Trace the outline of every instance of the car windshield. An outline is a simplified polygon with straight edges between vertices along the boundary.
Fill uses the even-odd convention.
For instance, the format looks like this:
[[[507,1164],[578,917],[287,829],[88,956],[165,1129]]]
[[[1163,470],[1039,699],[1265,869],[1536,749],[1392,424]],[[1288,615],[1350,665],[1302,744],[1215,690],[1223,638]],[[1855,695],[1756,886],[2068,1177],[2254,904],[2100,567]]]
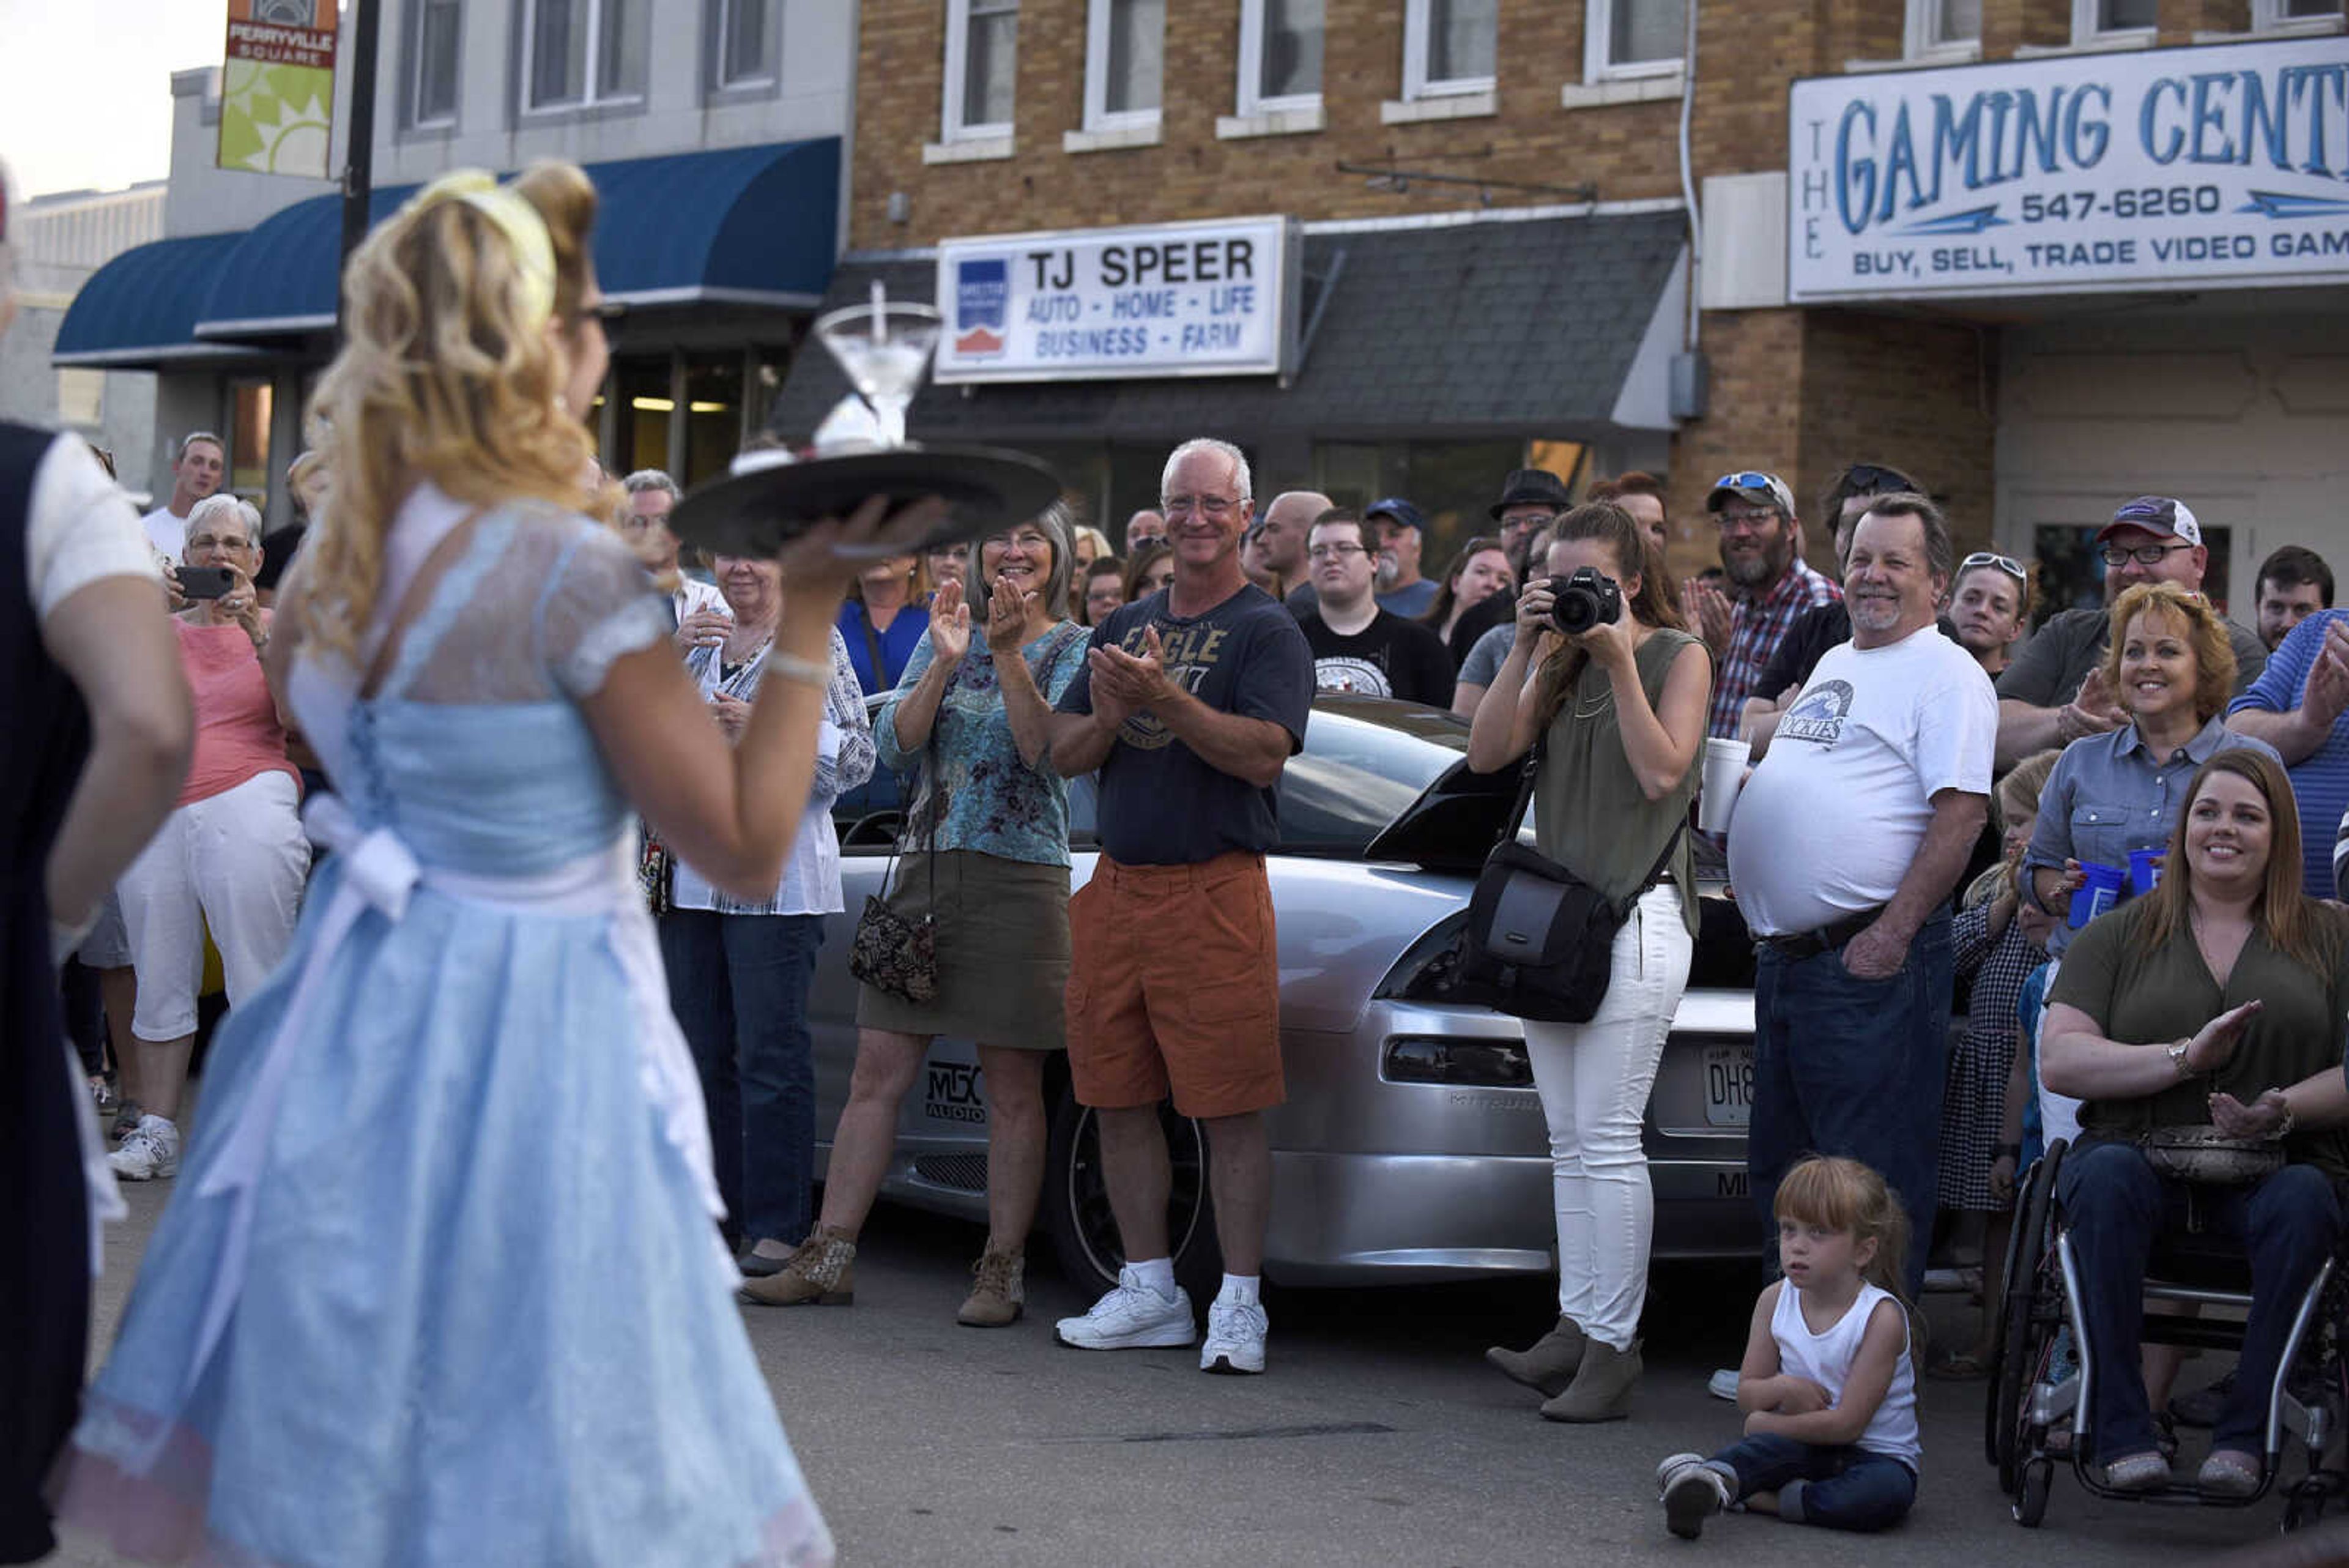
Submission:
[[[1465,753],[1468,723],[1445,711],[1396,702],[1325,695],[1317,698],[1303,752],[1288,759],[1278,790],[1279,853],[1358,857]],[[883,767],[869,783],[837,803],[834,815],[847,847],[886,847],[907,784]],[[1070,781],[1071,846],[1081,849],[1095,847],[1096,788],[1091,776]]]

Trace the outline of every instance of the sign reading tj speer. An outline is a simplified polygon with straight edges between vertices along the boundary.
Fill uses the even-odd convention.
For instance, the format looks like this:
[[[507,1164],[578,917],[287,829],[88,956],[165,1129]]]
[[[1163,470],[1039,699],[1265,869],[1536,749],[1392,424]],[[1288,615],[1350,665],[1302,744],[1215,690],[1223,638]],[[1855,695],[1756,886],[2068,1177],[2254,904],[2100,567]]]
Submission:
[[[1140,227],[949,239],[940,244],[936,297],[945,320],[933,378],[941,383],[1207,375],[1278,374],[1288,361],[1298,247],[1289,221],[1277,216]]]
[[[1804,79],[1790,95],[1789,296],[1796,301],[2335,282],[2349,277],[2349,39],[2333,36],[2270,43],[2077,55],[2024,62]]]

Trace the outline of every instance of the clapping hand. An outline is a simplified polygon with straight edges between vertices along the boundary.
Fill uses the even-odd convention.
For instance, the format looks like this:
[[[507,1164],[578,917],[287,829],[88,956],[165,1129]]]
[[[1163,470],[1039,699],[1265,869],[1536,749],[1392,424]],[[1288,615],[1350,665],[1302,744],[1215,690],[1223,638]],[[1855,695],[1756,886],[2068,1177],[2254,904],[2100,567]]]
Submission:
[[[1089,654],[1092,685],[1097,700],[1104,691],[1129,711],[1151,709],[1175,698],[1177,690],[1163,665],[1163,649],[1155,627],[1145,627],[1142,653],[1133,655],[1116,647],[1097,648]]]
[[[2230,1137],[2251,1139],[2270,1138],[2280,1135],[2291,1112],[2282,1090],[2271,1087],[2247,1106],[2224,1090],[2211,1094],[2208,1099],[2213,1124],[2220,1133]]]
[[[2307,721],[2329,730],[2349,706],[2349,628],[2335,620],[2325,627],[2323,644],[2309,673],[2301,707]]]
[[[1683,581],[1682,591],[1682,604],[1717,660],[1727,649],[1732,629],[1732,606],[1728,597],[1712,580],[1692,576]]]
[[[2060,711],[2058,736],[2066,740],[2111,732],[2128,721],[2128,715],[2106,683],[2102,665],[2097,665],[2085,678],[2073,702]]]
[[[1021,644],[1030,608],[1039,597],[1032,590],[1024,592],[1015,587],[1008,576],[999,576],[994,582],[987,599],[986,640],[990,650],[997,655],[1016,654]]]
[[[689,611],[681,620],[675,635],[675,640],[681,650],[689,651],[696,648],[717,647],[723,644],[731,628],[732,618],[723,610],[710,606]]]
[[[2188,1071],[2199,1074],[2214,1072],[2224,1066],[2231,1058],[2251,1019],[2261,1010],[2262,1002],[2256,999],[2232,1008],[2209,1022],[2190,1038],[2185,1055]]]
[[[959,662],[969,649],[971,624],[970,611],[964,600],[962,584],[949,579],[934,593],[929,608],[930,633],[934,658],[940,664],[950,667]]]
[[[712,694],[709,700],[715,718],[729,742],[738,742],[751,712],[751,703],[720,692]]]

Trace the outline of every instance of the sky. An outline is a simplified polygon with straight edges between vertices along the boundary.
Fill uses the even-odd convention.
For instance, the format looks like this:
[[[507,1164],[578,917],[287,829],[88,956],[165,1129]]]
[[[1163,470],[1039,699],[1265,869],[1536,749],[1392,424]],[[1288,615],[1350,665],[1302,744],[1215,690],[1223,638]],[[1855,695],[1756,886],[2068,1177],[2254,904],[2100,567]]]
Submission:
[[[13,192],[23,197],[80,188],[110,190],[169,174],[171,119],[170,76],[176,70],[221,61],[225,38],[226,0],[0,0],[0,51],[8,60],[0,76],[0,161],[8,166]]]

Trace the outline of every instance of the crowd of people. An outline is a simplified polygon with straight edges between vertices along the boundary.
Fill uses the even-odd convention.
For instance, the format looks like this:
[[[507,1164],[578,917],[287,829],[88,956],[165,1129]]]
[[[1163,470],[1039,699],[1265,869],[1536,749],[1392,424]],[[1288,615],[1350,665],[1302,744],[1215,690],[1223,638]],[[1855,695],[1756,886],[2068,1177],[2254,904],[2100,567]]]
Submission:
[[[977,1041],[988,1105],[988,1230],[958,1322],[1016,1324],[1046,1156],[1043,1062],[1060,1051],[1097,1126],[1123,1263],[1115,1286],[1053,1334],[1087,1351],[1194,1345],[1205,1372],[1261,1374],[1270,1334],[1260,1275],[1274,1179],[1263,1115],[1284,1100],[1275,918],[1265,861],[1318,691],[1458,712],[1472,770],[1531,769],[1534,846],[1624,911],[1595,1012],[1524,1027],[1552,1161],[1558,1315],[1532,1346],[1487,1353],[1558,1422],[1616,1421],[1634,1407],[1653,1213],[1640,1124],[1701,931],[1700,867],[1721,864],[1757,959],[1749,1175],[1759,1250],[1784,1272],[1755,1303],[1744,1365],[1715,1382],[1746,1416],[1741,1442],[1663,1461],[1657,1486],[1677,1533],[1734,1504],[1831,1528],[1882,1529],[1916,1496],[1918,1376],[1979,1377],[1989,1337],[1923,1365],[1909,1327],[1944,1210],[1982,1215],[1993,1258],[2021,1169],[2058,1137],[2098,1343],[2131,1359],[2137,1280],[2180,1191],[2139,1149],[2146,1131],[2194,1124],[2284,1149],[2282,1168],[2208,1214],[2245,1243],[2259,1298],[2197,1482],[2215,1496],[2252,1491],[2284,1314],[2342,1237],[2349,1097],[2338,1054],[2349,951],[2334,892],[2349,788],[2349,624],[2323,561],[2294,545],[2260,566],[2252,631],[2203,595],[2209,552],[2186,503],[2140,495],[2097,533],[2106,600],[2034,620],[2032,564],[1957,547],[1925,483],[1879,462],[1849,464],[1820,498],[1836,573],[1813,568],[1792,487],[1763,469],[1722,474],[1704,498],[1720,566],[1674,580],[1662,484],[1516,470],[1433,577],[1429,515],[1400,495],[1352,509],[1302,487],[1262,500],[1238,446],[1185,440],[1116,544],[1061,505],[940,545],[932,502],[822,523],[774,558],[682,556],[668,474],[603,479],[580,420],[606,369],[585,176],[548,164],[505,186],[461,174],[429,185],[352,258],[352,337],[320,383],[296,483],[307,531],[277,556],[206,431],[178,444],[171,500],[140,520],[87,450],[0,426],[0,514],[16,516],[41,728],[88,771],[37,769],[16,783],[48,948],[12,947],[23,975],[72,954],[67,985],[11,986],[12,1029],[74,1037],[91,1096],[115,1111],[113,1177],[178,1181],[104,1371],[78,1392],[88,1271],[26,1317],[57,1354],[5,1417],[44,1464],[1,1479],[0,1556],[46,1548],[47,1505],[150,1553],[375,1562],[456,1529],[487,1559],[828,1562],[832,1550],[730,1304],[844,1305],[904,1098],[936,1036]],[[857,1059],[818,1206],[811,991],[827,917],[844,913],[833,803],[884,764],[910,781],[893,875],[860,926]],[[88,1246],[74,1133],[26,1076],[14,1244],[55,1262]],[[1222,1280],[1201,1324],[1173,1267],[1161,1103],[1204,1124]],[[2164,1485],[2168,1367],[2100,1380],[2081,1432],[2116,1489]],[[208,937],[228,997],[191,1137],[185,1106]],[[1095,777],[1100,859],[1071,896],[1069,781]],[[492,1497],[441,1433],[541,1463]],[[289,1414],[293,1399],[351,1414],[331,1441]],[[908,934],[883,962],[864,952],[865,926]],[[300,1473],[302,1495],[215,1479]],[[1599,608],[1567,618],[1575,584],[1607,586]],[[585,1236],[615,1268],[564,1266]]]

